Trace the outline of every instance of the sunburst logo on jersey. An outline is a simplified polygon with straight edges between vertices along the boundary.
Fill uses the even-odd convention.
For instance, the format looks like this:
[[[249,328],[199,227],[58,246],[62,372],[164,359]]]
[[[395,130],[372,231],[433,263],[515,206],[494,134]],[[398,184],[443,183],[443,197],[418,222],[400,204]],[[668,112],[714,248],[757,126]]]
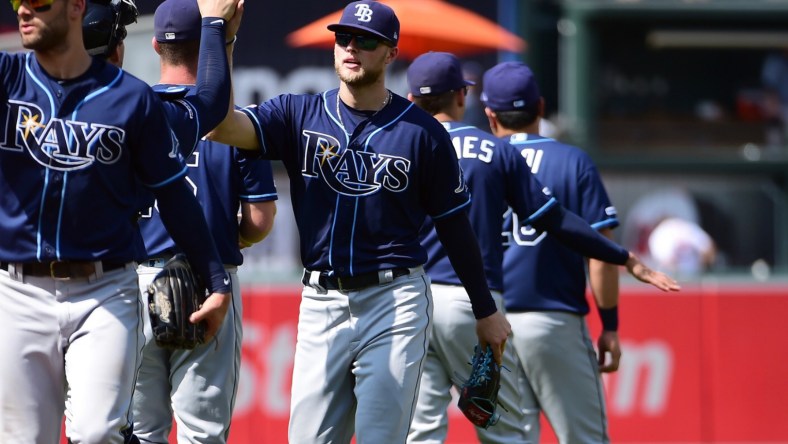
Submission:
[[[27,115],[23,117],[22,127],[24,128],[24,138],[27,139],[32,129],[35,134],[36,129],[45,127],[41,122],[37,122],[40,115]]]
[[[320,159],[320,164],[322,167],[326,160],[339,155],[335,150],[338,149],[338,146],[331,145],[324,141],[320,143],[319,151],[320,151],[318,155]]]

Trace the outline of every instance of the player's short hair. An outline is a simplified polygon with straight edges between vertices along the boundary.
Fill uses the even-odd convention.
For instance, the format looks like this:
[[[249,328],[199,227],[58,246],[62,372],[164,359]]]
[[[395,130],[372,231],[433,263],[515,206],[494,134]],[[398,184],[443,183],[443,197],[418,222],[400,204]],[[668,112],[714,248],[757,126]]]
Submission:
[[[502,127],[512,130],[520,130],[534,123],[539,115],[539,110],[537,105],[528,109],[507,111],[495,111],[496,117],[497,120]]]
[[[436,95],[414,96],[412,99],[416,105],[431,115],[434,115],[444,111],[450,108],[452,103],[455,99],[456,91],[449,91]]]
[[[82,24],[83,28],[83,43],[89,54],[106,58],[115,51],[117,47],[127,36],[126,26],[136,21],[139,13],[133,0],[88,0]]]
[[[188,41],[166,42],[158,42],[159,50],[160,59],[167,64],[176,66],[179,65],[188,65],[199,59],[200,40],[186,40]]]

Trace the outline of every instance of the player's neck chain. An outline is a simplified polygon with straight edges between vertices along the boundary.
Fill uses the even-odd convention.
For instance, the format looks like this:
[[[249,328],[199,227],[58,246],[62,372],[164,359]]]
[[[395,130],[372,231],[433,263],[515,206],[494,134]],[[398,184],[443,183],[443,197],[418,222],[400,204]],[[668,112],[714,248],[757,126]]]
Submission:
[[[350,136],[352,132],[348,132],[346,128],[341,114],[340,105],[341,99],[338,91],[336,98],[336,112],[340,125],[345,133]],[[374,112],[369,118],[370,119],[372,118],[383,109],[390,103],[392,97],[392,93],[387,90],[387,95],[382,104],[381,108]]]

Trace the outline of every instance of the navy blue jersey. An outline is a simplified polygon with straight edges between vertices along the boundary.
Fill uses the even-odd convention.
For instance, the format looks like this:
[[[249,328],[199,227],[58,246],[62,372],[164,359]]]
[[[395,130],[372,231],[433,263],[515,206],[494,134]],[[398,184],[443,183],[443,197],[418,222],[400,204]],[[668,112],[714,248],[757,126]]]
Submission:
[[[33,53],[15,54],[0,53],[0,70],[3,82],[0,100],[5,105],[0,112],[6,130],[0,141],[0,194],[5,203],[0,208],[0,259],[5,261],[98,260],[127,261],[138,259],[142,243],[136,222],[138,209],[136,193],[139,183],[155,188],[179,179],[187,172],[183,160],[177,151],[159,99],[146,83],[95,57],[88,70],[77,78],[59,82],[44,72]]]
[[[250,153],[214,142],[200,139],[200,118],[189,100],[190,96],[178,97],[186,92],[193,93],[194,87],[157,86],[153,88],[165,97],[164,106],[168,121],[178,137],[179,147],[189,168],[187,180],[194,189],[211,232],[222,262],[229,265],[242,265],[243,256],[238,247],[238,218],[239,202],[259,202],[277,199],[270,162]],[[156,257],[165,252],[177,251],[177,247],[166,230],[154,205],[145,211],[140,221],[147,257]]]
[[[533,220],[557,203],[528,170],[528,166],[514,147],[490,134],[467,124],[451,122],[445,122],[444,126],[450,135],[472,197],[472,202],[469,209],[469,219],[479,242],[489,288],[500,292],[503,288],[502,265],[504,248],[500,239],[500,229],[503,216],[509,206],[513,207],[524,220]],[[432,221],[428,220],[422,230],[422,242],[428,251],[427,272],[433,282],[452,285],[462,285],[451,264],[446,252],[439,240]]]
[[[504,255],[504,297],[507,311],[533,311],[556,310],[587,314],[589,309],[585,294],[586,285],[585,262],[584,257],[544,232],[540,232],[521,222],[517,216],[510,213],[505,224],[504,237],[508,247]],[[518,149],[529,165],[531,171],[563,206],[586,220],[595,229],[618,227],[616,212],[609,199],[596,168],[587,154],[578,148],[536,135],[519,133],[511,136],[508,141]]]
[[[359,124],[351,134],[347,134],[337,114],[338,89],[314,95],[281,95],[259,105],[244,110],[255,125],[263,157],[282,160],[290,178],[293,209],[299,231],[302,262],[307,269],[331,271],[339,276],[351,276],[394,267],[413,267],[423,264],[428,256],[419,242],[418,232],[427,215],[438,218],[460,211],[469,204],[470,199],[448,134],[435,119],[405,99],[395,95],[387,106]]]

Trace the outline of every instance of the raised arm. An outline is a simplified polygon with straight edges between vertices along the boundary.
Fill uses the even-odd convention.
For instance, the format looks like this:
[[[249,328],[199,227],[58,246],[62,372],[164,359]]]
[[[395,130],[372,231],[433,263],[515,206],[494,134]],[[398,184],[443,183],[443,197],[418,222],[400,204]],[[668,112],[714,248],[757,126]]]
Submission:
[[[211,140],[244,149],[252,150],[259,149],[259,143],[252,123],[249,117],[241,111],[236,109],[232,85],[230,85],[229,98],[229,105],[225,118],[205,136]],[[226,25],[227,58],[229,67],[232,71],[232,55],[237,38],[236,37],[244,11],[244,0],[238,0],[234,15],[229,19]],[[216,0],[200,0],[204,1],[218,1]]]
[[[198,6],[203,19],[199,55],[197,67],[196,89],[195,93],[182,99],[189,102],[194,109],[199,120],[199,129],[198,138],[203,136],[220,122],[224,116],[221,110],[230,107],[230,69],[225,48],[225,36],[227,32],[228,22],[235,14],[238,0],[198,0]]]

